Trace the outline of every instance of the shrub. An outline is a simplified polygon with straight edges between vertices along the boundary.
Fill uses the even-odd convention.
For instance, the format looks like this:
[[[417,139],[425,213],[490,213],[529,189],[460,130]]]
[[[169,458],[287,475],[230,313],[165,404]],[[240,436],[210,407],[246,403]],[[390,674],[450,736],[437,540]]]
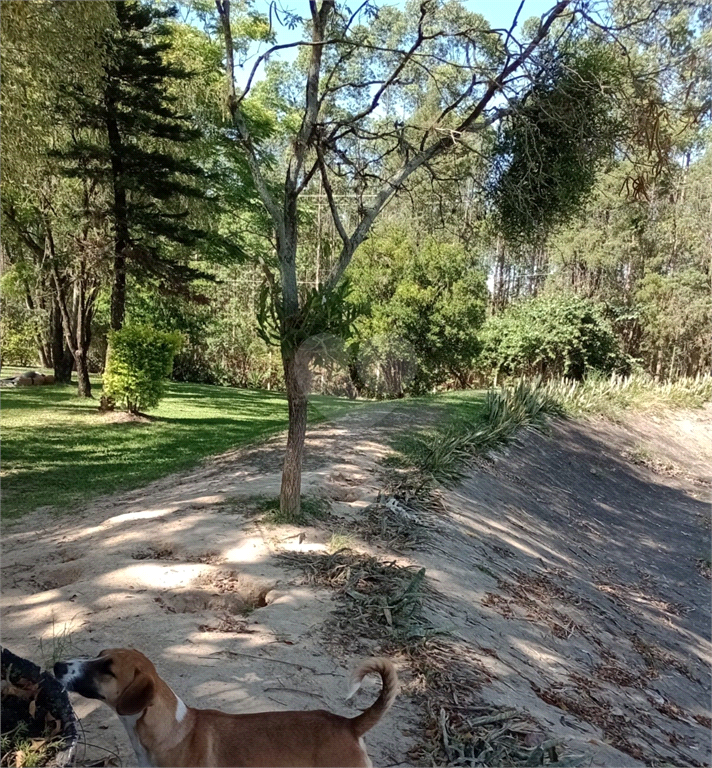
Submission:
[[[610,373],[614,371],[625,372],[628,364],[621,352],[614,332],[605,315],[605,305],[574,295],[540,297],[514,305],[501,314],[488,320],[481,334],[483,347],[479,364],[495,374],[501,373],[511,376],[540,376],[547,379],[564,377],[581,381],[590,370]]]
[[[518,431],[522,429],[540,430],[544,428],[549,417],[562,414],[562,407],[537,380],[530,382],[521,379],[514,386],[488,391],[480,417],[476,422],[456,421],[440,433],[418,435],[402,444],[401,451],[409,462],[422,472],[442,482],[451,481],[461,478],[468,463],[477,454],[483,454],[514,441]]]
[[[0,357],[3,365],[13,365],[24,367],[38,364],[38,348],[37,339],[41,327],[40,318],[14,300],[4,299],[2,317],[0,321]]]
[[[104,386],[104,394],[125,405],[128,411],[135,413],[142,409],[155,407],[163,395],[165,388],[165,379],[171,375],[174,357],[181,347],[182,338],[178,332],[169,333],[156,330],[148,326],[128,325],[118,331],[109,332],[109,358],[103,378]]]

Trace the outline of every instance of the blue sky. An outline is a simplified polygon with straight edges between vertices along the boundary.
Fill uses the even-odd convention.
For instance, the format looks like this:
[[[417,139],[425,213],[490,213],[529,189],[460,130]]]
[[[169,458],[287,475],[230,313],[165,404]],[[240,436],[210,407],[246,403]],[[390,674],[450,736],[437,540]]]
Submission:
[[[520,0],[465,0],[465,6],[471,11],[482,14],[490,23],[493,28],[506,28],[510,26],[520,4]],[[540,16],[555,4],[555,0],[525,0],[518,19],[520,23],[533,16]],[[257,56],[270,46],[262,46],[259,50],[255,50],[242,68],[236,68],[237,83],[238,87],[244,86]],[[301,29],[291,31],[285,28],[277,28],[277,42],[281,44],[297,41],[301,38]],[[301,16],[308,15],[308,5],[306,0],[287,0],[283,4],[287,9]],[[275,60],[280,59],[290,61],[295,57],[295,48],[273,54]],[[258,0],[254,6],[256,10],[268,13],[270,2],[266,0]],[[391,1],[378,4],[403,6],[402,0]],[[262,79],[259,72],[255,80]]]
[[[509,27],[516,13],[520,0],[499,0],[495,1],[489,0],[470,0],[465,3],[469,10],[482,14],[490,22],[493,27]],[[519,19],[520,23],[533,16],[540,16],[556,3],[551,0],[525,0]]]

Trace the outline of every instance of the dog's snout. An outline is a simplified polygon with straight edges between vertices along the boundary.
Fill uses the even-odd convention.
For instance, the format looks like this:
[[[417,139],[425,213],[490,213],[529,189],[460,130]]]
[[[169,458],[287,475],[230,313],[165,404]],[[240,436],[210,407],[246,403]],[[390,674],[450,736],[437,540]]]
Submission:
[[[67,675],[69,668],[67,663],[62,661],[57,661],[54,665],[53,669],[55,677],[60,678]]]

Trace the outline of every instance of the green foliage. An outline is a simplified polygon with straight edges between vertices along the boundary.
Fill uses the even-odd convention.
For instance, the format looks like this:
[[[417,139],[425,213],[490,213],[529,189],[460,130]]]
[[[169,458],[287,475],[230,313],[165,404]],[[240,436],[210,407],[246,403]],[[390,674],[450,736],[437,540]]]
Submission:
[[[512,242],[533,241],[570,219],[580,208],[592,191],[601,162],[611,156],[620,127],[614,115],[612,95],[618,74],[612,51],[590,42],[556,52],[548,51],[543,55],[554,59],[544,65],[532,88],[514,103],[512,112],[504,123],[494,151],[496,160],[491,191],[500,231]]]
[[[67,109],[80,113],[69,142],[55,151],[64,174],[103,191],[103,206],[92,215],[111,221],[116,252],[129,259],[129,270],[141,277],[156,276],[172,288],[185,290],[185,284],[205,274],[188,262],[186,249],[224,258],[225,251],[235,258],[239,250],[231,247],[213,230],[216,209],[215,179],[209,179],[202,166],[202,133],[197,120],[180,112],[173,92],[189,82],[192,76],[172,56],[174,26],[166,22],[175,15],[175,10],[133,0],[111,3],[117,17],[114,27],[107,31],[103,43],[103,77],[99,88],[87,92],[81,83],[67,91]]]
[[[710,290],[709,252],[712,155],[709,149],[704,155],[684,161],[681,166],[666,173],[647,189],[647,198],[632,200],[626,194],[626,183],[634,170],[630,162],[622,162],[601,177],[593,199],[581,216],[553,238],[549,246],[549,290],[572,290],[604,302],[614,310],[613,324],[625,353],[640,360],[646,370],[658,378],[690,377],[709,370],[712,363],[709,330],[712,319],[712,297]]]
[[[319,288],[306,288],[300,304],[300,309],[297,317],[286,317],[283,312],[280,298],[267,283],[263,284],[259,297],[257,316],[259,334],[266,344],[295,350],[310,340],[326,334],[342,338],[347,337],[352,331],[357,312],[354,306],[347,300],[351,291],[350,280],[344,280],[332,290],[326,292]]]
[[[2,134],[2,176],[3,192],[26,190],[47,182],[47,151],[62,134],[57,118],[57,101],[62,90],[80,83],[89,91],[97,86],[102,74],[102,38],[115,22],[110,2],[53,2],[49,0],[34,2],[12,2],[3,4],[0,16],[0,35],[2,42],[0,61],[3,79],[0,102],[3,119]]]
[[[481,336],[483,347],[479,360],[482,368],[495,374],[503,373],[510,376],[539,375],[545,378],[567,377],[580,380],[591,370],[609,372],[626,366],[625,358],[620,353],[618,341],[605,314],[605,306],[575,295],[565,295],[544,296],[515,304],[499,315],[490,318],[483,329]]]
[[[484,320],[487,301],[486,279],[475,260],[459,244],[439,241],[431,236],[418,244],[404,229],[393,227],[374,237],[363,246],[350,270],[354,288],[352,299],[364,315],[357,323],[357,336],[362,360],[361,374],[366,384],[379,369],[383,377],[388,377],[388,369],[415,367],[413,371],[400,371],[398,384],[390,394],[419,393],[453,378],[464,387],[479,349],[478,331]]]
[[[440,481],[454,481],[461,477],[464,469],[476,453],[482,454],[512,441],[520,429],[526,428],[539,430],[543,428],[549,416],[562,413],[559,404],[541,388],[538,381],[531,383],[521,379],[512,387],[506,387],[488,392],[478,419],[474,421],[457,420],[452,422],[447,429],[437,434],[422,434],[401,445],[401,452],[408,461],[422,472]]]
[[[155,407],[165,393],[165,379],[170,376],[173,366],[173,360],[182,343],[182,338],[178,332],[170,333],[155,330],[148,326],[128,325],[119,331],[112,331],[109,335],[109,358],[104,376],[104,393],[118,402],[124,403],[129,412],[137,412],[142,409]]]
[[[4,300],[2,316],[0,320],[0,359],[3,365],[14,365],[24,367],[35,364],[38,358],[37,345],[37,319],[30,311],[23,307]]]
[[[17,266],[7,267],[0,283],[2,294],[2,313],[0,317],[0,360],[3,365],[13,365],[25,367],[36,364],[38,356],[37,337],[41,330],[42,316],[38,313],[33,313],[27,306],[23,298],[22,269]]]

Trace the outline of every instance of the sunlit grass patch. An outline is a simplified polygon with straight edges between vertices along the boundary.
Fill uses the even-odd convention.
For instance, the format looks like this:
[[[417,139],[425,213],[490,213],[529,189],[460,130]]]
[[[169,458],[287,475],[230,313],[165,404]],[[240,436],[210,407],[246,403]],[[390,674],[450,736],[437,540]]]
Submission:
[[[5,519],[17,517],[37,507],[48,506],[65,511],[101,494],[136,488],[172,473],[193,467],[207,457],[262,439],[288,427],[287,400],[282,393],[170,382],[165,399],[149,413],[150,418],[138,421],[121,418],[122,414],[97,412],[102,382],[93,376],[94,400],[78,399],[75,386],[44,386],[2,389],[2,512]],[[312,424],[341,415],[353,407],[368,407],[369,403],[356,403],[345,398],[315,396],[310,399],[309,420]]]

